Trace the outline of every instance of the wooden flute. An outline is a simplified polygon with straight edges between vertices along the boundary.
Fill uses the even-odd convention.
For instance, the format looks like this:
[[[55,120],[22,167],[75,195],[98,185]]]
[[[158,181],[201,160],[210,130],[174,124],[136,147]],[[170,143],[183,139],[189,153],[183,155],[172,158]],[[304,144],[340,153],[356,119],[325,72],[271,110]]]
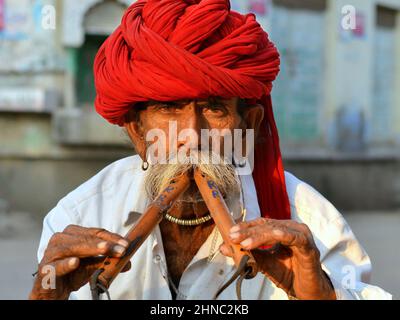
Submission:
[[[231,251],[236,267],[238,268],[242,267],[244,262],[246,264],[245,268],[247,273],[246,278],[249,279],[255,277],[258,271],[257,265],[255,259],[249,251],[243,249],[240,245],[232,243],[229,237],[229,230],[236,224],[215,182],[203,172],[196,168],[194,171],[194,179],[211,215],[223,239],[225,244],[227,244]]]
[[[258,271],[256,262],[250,252],[245,250],[238,245],[232,244],[229,238],[229,231],[235,222],[227,207],[225,202],[217,187],[216,183],[205,174],[196,168],[193,172],[186,172],[176,177],[170,181],[168,185],[148,207],[138,220],[125,235],[125,239],[130,243],[125,255],[119,258],[111,257],[107,257],[100,268],[94,273],[90,281],[92,292],[97,289],[101,293],[108,289],[112,282],[125,266],[154,229],[162,220],[166,211],[170,208],[180,195],[189,187],[192,174],[202,196],[217,227],[224,241],[228,245],[231,250],[236,267],[241,268],[245,267],[246,271],[246,278],[251,278],[255,276]]]
[[[125,236],[125,239],[130,243],[125,253],[121,258],[111,257],[107,257],[100,268],[93,275],[91,281],[91,287],[100,284],[102,289],[108,289],[112,282],[129,261],[134,254],[147,238],[154,229],[161,221],[166,211],[184,191],[186,191],[190,184],[190,176],[187,172],[175,178],[171,179],[167,186],[147,208],[136,223],[130,229]]]

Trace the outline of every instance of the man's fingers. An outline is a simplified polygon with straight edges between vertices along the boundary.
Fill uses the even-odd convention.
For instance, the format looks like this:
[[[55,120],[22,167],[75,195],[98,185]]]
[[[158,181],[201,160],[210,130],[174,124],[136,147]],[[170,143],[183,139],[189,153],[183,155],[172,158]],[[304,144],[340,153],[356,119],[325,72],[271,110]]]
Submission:
[[[309,240],[305,234],[293,229],[289,228],[284,225],[278,226],[260,225],[255,226],[247,228],[248,229],[243,229],[238,232],[231,233],[230,237],[233,243],[240,244],[244,249],[251,250],[257,248],[264,245],[273,245],[277,243],[280,243],[285,246],[306,247],[309,245]]]
[[[264,218],[260,218],[247,222],[243,222],[231,228],[230,232],[234,243],[240,243],[245,249],[253,249],[260,245],[263,246],[273,245],[280,242],[282,244],[286,246],[291,246],[303,253],[309,253],[311,249],[315,249],[316,247],[311,230],[305,223],[301,223],[293,220],[280,220]],[[312,251],[317,252],[317,250],[313,250]]]
[[[117,244],[94,237],[82,236],[81,237],[63,233],[59,233],[52,236],[45,254],[50,260],[59,260],[68,257],[76,257],[80,258],[100,256],[107,256],[120,257],[125,254],[127,248]]]
[[[79,258],[75,257],[68,257],[70,258],[66,258],[59,260],[57,260],[51,263],[46,264],[42,266],[41,265],[40,272],[43,277],[44,276],[52,272],[56,273],[53,275],[60,277],[72,272],[76,270],[79,266]]]
[[[262,218],[258,218],[253,220],[248,221],[244,221],[240,222],[232,227],[230,230],[231,233],[237,232],[244,229],[255,226],[260,225],[267,223],[267,220],[269,219]]]
[[[100,255],[107,256],[120,257],[124,255],[126,251],[126,247],[120,245],[116,245],[111,242],[98,239],[93,239],[86,243],[78,243],[70,248],[73,254],[79,257],[87,257]]]
[[[110,232],[104,229],[90,228],[89,229],[89,234],[90,234],[97,237],[107,241],[113,242],[126,248],[127,248],[129,244],[128,241],[118,234]]]
[[[107,230],[100,228],[87,228],[76,225],[69,225],[64,229],[64,233],[70,234],[73,235],[82,235],[95,237],[118,244],[124,247],[128,247],[129,244],[127,240],[122,237],[121,235],[107,231]]]
[[[231,233],[238,232],[242,230],[248,229],[248,228],[261,225],[267,225],[273,227],[285,226],[299,231],[301,232],[305,231],[309,231],[307,225],[291,220],[280,220],[265,218],[260,217],[256,219],[248,221],[244,221],[237,224],[233,226],[230,230]]]

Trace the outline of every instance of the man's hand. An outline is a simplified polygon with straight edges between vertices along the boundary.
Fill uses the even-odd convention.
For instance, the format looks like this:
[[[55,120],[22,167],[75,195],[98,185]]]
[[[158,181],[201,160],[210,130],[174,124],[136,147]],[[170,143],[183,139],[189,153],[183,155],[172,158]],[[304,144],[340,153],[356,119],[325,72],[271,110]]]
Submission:
[[[39,265],[38,272],[29,299],[68,299],[70,293],[77,290],[88,282],[93,272],[100,267],[106,256],[117,257],[121,257],[125,252],[129,242],[119,235],[97,228],[86,228],[75,225],[69,225],[63,232],[54,234],[50,240],[42,260]],[[49,269],[50,265],[55,272],[55,288],[47,288],[43,283]],[[130,264],[129,262],[122,272],[130,270]]]
[[[245,249],[250,250],[254,256],[261,272],[267,276],[276,286],[284,290],[287,294],[295,297],[298,299],[315,299],[332,300],[336,299],[336,294],[328,277],[324,272],[321,267],[319,250],[316,246],[311,233],[307,225],[290,220],[276,220],[263,218],[259,218],[252,221],[239,223],[230,229],[230,236],[232,243],[239,244]],[[219,248],[222,254],[229,256],[230,252],[225,243]],[[271,249],[267,250],[257,249],[261,246],[275,246]]]

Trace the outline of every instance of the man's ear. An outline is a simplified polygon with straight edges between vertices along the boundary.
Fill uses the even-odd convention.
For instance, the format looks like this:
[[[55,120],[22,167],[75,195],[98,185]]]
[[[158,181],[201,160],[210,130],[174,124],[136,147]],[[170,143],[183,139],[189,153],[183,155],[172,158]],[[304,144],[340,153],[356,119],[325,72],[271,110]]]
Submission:
[[[264,117],[264,107],[260,104],[253,104],[255,105],[250,105],[243,108],[242,115],[243,123],[245,127],[245,128],[242,129],[254,129],[254,138],[257,139],[261,123]]]
[[[140,121],[136,121],[136,117],[131,115],[128,115],[124,124],[124,126],[137,152],[143,160],[146,159],[146,147],[145,134],[143,129],[142,129]]]

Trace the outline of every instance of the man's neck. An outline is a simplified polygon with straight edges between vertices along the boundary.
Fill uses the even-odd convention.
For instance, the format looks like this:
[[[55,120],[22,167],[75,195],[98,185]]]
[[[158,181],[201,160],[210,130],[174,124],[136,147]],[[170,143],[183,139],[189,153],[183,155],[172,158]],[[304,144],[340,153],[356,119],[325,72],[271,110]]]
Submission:
[[[179,286],[180,280],[184,271],[193,259],[197,252],[207,239],[215,226],[213,219],[197,226],[182,226],[163,219],[160,224],[163,246],[165,254],[169,276],[177,289]],[[192,219],[206,215],[208,210],[204,202],[200,202],[195,204],[185,203],[181,205],[175,206],[170,210],[169,214],[180,219]],[[176,299],[175,294],[171,288],[173,298]]]

